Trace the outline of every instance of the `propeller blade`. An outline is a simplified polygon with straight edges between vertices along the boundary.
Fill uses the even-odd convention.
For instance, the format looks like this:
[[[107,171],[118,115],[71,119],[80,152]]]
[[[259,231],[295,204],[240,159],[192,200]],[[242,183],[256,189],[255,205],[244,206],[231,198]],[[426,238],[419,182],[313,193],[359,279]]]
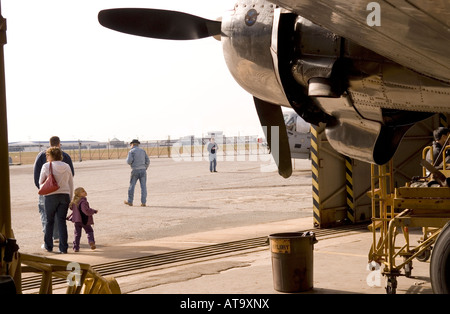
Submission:
[[[121,32],[129,34],[153,38],[177,40],[185,40],[198,39],[221,34],[221,22],[206,19],[185,13],[174,11],[152,9],[134,8],[120,8],[118,9],[109,9],[100,11],[98,15],[98,20],[102,26]]]
[[[278,167],[278,172],[282,177],[287,178],[291,176],[292,172],[291,156],[288,137],[282,111],[280,106],[269,103],[255,97],[254,98],[254,102],[261,124],[265,133],[268,144],[275,161]],[[272,132],[278,130],[278,134]],[[275,126],[279,128],[271,129]]]

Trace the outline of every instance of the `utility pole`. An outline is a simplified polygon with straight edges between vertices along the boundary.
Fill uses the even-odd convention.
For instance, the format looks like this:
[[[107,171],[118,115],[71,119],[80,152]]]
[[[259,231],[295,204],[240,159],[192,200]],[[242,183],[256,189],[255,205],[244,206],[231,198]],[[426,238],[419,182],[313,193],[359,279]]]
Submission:
[[[16,293],[21,290],[21,274],[17,251],[19,248],[14,238],[11,226],[11,210],[10,187],[9,161],[8,146],[7,121],[6,98],[5,70],[4,61],[4,52],[3,48],[6,43],[6,22],[1,13],[1,1],[0,3],[0,259],[0,294]]]
[[[0,233],[7,238],[13,238],[11,227],[11,211],[10,188],[9,160],[8,147],[7,121],[6,98],[5,76],[4,55],[4,46],[6,43],[6,21],[1,14],[1,2],[0,5]]]
[[[79,148],[79,162],[82,162],[81,149],[82,144],[80,139],[78,140]]]

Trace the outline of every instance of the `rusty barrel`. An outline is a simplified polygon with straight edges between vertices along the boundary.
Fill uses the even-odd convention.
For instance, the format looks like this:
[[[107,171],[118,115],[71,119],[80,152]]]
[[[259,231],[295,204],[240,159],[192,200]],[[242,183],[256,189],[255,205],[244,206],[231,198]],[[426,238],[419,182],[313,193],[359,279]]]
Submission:
[[[270,247],[272,258],[272,266],[274,289],[281,292],[300,292],[309,290],[313,288],[313,246],[317,241],[313,232],[293,232],[289,233],[280,233],[269,235]]]

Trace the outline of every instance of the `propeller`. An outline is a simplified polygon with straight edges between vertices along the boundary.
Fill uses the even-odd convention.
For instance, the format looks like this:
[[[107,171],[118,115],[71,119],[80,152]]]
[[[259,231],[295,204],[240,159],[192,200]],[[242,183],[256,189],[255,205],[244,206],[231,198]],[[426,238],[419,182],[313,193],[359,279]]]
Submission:
[[[185,13],[180,12],[154,9],[134,8],[120,8],[118,9],[109,9],[100,11],[98,15],[98,20],[102,26],[121,32],[129,34],[159,39],[182,40],[187,40],[198,39],[213,36],[220,41],[221,29],[221,22],[206,19]],[[287,179],[292,173],[291,157],[289,143],[281,107],[254,97],[255,106],[262,126],[267,126],[264,131],[272,154],[277,165],[279,174]],[[272,126],[279,127],[274,129],[279,131],[273,131]]]
[[[282,177],[287,178],[291,176],[292,172],[291,156],[288,137],[281,107],[254,97],[254,101],[257,112],[262,126],[266,126],[264,130],[270,150],[278,167],[278,172]],[[278,134],[272,134],[272,126],[278,126]]]
[[[100,11],[98,15],[98,20],[102,26],[121,32],[129,34],[159,39],[186,40],[198,39],[213,36],[217,36],[221,34],[221,22],[206,19],[185,13],[174,11],[138,8],[119,8],[117,9],[109,9]]]

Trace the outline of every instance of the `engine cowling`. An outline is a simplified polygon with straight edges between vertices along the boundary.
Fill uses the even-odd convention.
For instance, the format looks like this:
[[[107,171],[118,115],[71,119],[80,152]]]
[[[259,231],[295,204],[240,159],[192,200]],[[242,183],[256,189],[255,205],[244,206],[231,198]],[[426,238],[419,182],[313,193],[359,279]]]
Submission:
[[[241,87],[254,96],[265,101],[275,104],[290,107],[289,101],[284,93],[283,88],[277,75],[277,71],[272,52],[274,48],[272,39],[273,33],[277,31],[277,26],[274,27],[275,5],[265,1],[258,1],[257,4],[252,4],[252,1],[239,1],[235,6],[233,10],[227,12],[222,18],[222,31],[221,38],[225,60],[229,69],[231,74]]]
[[[314,125],[325,123],[327,139],[335,150],[343,154],[369,163],[384,164],[392,158],[404,134],[415,123],[432,115],[424,109],[411,113],[407,104],[399,108],[396,104],[401,100],[394,97],[405,97],[409,87],[393,82],[384,81],[379,72],[394,73],[393,79],[418,75],[389,60],[347,40],[295,14],[266,1],[256,1],[244,0],[238,2],[233,9],[225,14],[222,19],[222,40],[224,56],[228,67],[235,80],[250,94],[269,103],[293,108],[306,121]],[[387,85],[393,90],[390,95],[383,94]],[[374,98],[373,95],[384,95],[385,99]],[[367,90],[367,82],[372,83]],[[436,82],[430,82],[431,87]]]

